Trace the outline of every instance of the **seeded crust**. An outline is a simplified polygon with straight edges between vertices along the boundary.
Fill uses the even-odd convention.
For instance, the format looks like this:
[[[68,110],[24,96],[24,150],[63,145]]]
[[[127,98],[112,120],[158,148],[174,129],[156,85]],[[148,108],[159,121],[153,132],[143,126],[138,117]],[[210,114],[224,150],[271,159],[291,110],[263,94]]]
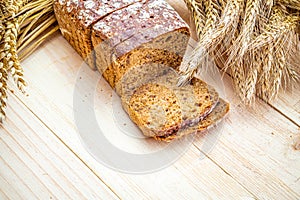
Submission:
[[[220,97],[219,101],[211,113],[207,115],[204,119],[195,125],[193,126],[187,127],[184,129],[180,130],[176,133],[162,136],[155,136],[153,137],[157,140],[168,142],[170,142],[171,141],[192,133],[200,133],[221,120],[228,112],[230,107],[228,103]]]
[[[143,2],[139,2],[111,14],[99,21],[93,26],[92,37],[92,42],[95,49],[96,59],[96,64],[98,69],[113,88],[125,73],[133,66],[149,62],[154,62],[167,63],[176,67],[181,63],[189,38],[189,29],[186,23],[180,17],[176,11],[167,3],[163,0],[148,0]]]
[[[123,84],[127,86],[132,85],[128,88],[123,88],[122,95],[122,103],[124,110],[128,113],[131,118],[140,128],[146,136],[154,137],[155,136],[162,136],[176,133],[179,130],[192,124],[196,124],[210,113],[213,108],[218,101],[218,93],[204,82],[199,79],[194,78],[190,84],[182,87],[177,87],[176,84],[179,75],[173,68],[169,68],[158,65],[144,65],[142,69],[146,66],[149,68],[156,69],[155,76],[151,76],[151,73],[141,75],[142,79],[133,85],[129,84]]]
[[[96,69],[95,67],[93,50],[91,39],[91,31],[92,25],[104,17],[112,13],[117,10],[125,7],[134,3],[139,0],[118,0],[108,1],[86,0],[54,0],[53,4],[56,17],[61,30],[62,34],[71,45],[77,52],[88,64],[92,69]]]

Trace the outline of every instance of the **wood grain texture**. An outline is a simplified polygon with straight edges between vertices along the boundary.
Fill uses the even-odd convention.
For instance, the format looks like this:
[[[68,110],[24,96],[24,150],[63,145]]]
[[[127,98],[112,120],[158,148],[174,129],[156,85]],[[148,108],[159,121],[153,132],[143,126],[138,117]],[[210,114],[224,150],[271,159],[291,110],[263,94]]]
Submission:
[[[10,199],[75,199],[79,198],[84,199],[117,199],[117,196],[110,191],[84,164],[59,140],[25,107],[11,94],[10,103],[8,110],[8,118],[1,128],[0,135],[0,153],[1,157],[0,162],[0,183],[4,196]]]
[[[300,126],[300,82],[293,87],[294,88],[286,89],[282,88],[281,91],[278,96],[278,99],[274,100],[271,104],[273,106],[280,112],[295,123],[299,128]]]

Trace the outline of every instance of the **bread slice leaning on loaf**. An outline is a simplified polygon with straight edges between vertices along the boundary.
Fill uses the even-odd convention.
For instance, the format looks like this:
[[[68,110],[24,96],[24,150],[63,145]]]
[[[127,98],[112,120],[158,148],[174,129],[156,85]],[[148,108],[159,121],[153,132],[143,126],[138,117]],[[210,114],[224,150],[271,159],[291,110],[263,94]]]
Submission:
[[[142,131],[144,135],[152,137],[176,134],[181,129],[196,124],[207,116],[212,110],[218,101],[218,94],[214,89],[199,79],[194,78],[190,84],[178,88],[176,84],[179,77],[178,72],[172,68],[161,64],[144,64],[138,69],[156,69],[155,72],[148,71],[147,75],[144,70],[139,79],[136,83],[132,84],[132,79],[127,77],[128,76],[137,74],[130,71],[123,82],[123,87],[121,95],[123,108]],[[130,84],[131,88],[127,88]],[[152,74],[157,74],[154,76],[150,74]]]
[[[96,65],[99,70],[108,81],[113,88],[124,74],[133,66],[149,62],[156,62],[168,64],[175,68],[179,66],[186,49],[190,34],[188,26],[180,17],[176,11],[167,3],[163,0],[148,0],[144,2],[139,2],[117,11],[98,21],[93,27],[92,36],[92,40],[96,55]]]

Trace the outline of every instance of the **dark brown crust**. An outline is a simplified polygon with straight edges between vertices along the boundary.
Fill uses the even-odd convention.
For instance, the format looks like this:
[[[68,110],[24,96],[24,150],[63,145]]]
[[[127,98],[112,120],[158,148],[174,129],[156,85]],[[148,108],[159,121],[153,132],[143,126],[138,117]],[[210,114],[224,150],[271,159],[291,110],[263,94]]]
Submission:
[[[62,34],[77,52],[89,65],[93,69],[95,69],[94,56],[92,49],[93,49],[91,39],[91,29],[94,23],[95,23],[101,19],[119,9],[127,6],[138,1],[139,0],[127,0],[126,2],[121,0],[108,1],[86,0],[54,0],[53,4],[56,17],[61,30]]]

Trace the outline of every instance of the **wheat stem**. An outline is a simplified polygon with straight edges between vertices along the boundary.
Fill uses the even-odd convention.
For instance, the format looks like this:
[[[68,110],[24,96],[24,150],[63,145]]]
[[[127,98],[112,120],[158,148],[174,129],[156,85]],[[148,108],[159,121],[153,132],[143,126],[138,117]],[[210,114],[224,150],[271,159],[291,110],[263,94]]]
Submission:
[[[19,54],[19,58],[21,62],[23,60],[25,59],[37,49],[48,37],[54,33],[59,30],[59,26],[57,25],[44,35],[31,45],[27,47]]]

